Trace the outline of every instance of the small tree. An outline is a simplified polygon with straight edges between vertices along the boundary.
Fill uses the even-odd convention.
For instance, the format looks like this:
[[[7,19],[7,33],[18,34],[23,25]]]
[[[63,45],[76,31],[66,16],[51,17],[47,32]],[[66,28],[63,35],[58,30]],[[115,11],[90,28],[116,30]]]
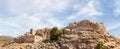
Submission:
[[[106,47],[105,47],[103,42],[99,42],[96,47],[96,49],[106,49]]]
[[[56,40],[54,41],[58,40],[56,41],[60,40],[61,34],[62,34],[61,29],[60,31],[57,27],[53,27],[51,31],[50,32],[50,40]]]

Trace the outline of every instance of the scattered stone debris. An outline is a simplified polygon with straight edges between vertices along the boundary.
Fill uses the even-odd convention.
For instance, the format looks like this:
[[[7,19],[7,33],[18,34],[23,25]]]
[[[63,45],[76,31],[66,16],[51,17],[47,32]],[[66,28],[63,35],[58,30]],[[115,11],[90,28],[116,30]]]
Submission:
[[[81,20],[83,21],[71,23],[66,27],[62,29],[63,33],[61,37],[61,40],[56,42],[48,40],[50,39],[50,30],[52,30],[47,28],[35,30],[31,29],[30,32],[28,32],[23,35],[19,36],[14,39],[13,40],[11,44],[7,45],[4,47],[2,48],[5,49],[95,49],[96,46],[99,41],[105,42],[104,43],[104,44],[107,48],[108,49],[120,49],[120,39],[116,38],[108,33],[103,23],[100,23],[92,22],[88,20]]]

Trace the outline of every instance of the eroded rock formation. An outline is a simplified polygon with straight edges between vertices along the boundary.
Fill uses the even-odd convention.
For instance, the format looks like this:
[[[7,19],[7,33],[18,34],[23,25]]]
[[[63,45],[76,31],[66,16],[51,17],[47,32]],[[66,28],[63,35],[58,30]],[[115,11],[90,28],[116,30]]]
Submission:
[[[27,44],[23,46],[17,47],[18,49],[22,48],[20,49],[95,49],[95,47],[99,41],[105,42],[104,43],[104,44],[107,48],[108,49],[120,49],[120,40],[109,34],[105,28],[104,24],[102,23],[90,22],[92,21],[86,20],[81,20],[83,21],[71,23],[66,27],[62,29],[63,33],[61,36],[61,40],[58,42],[51,41],[49,40],[50,36],[50,30],[52,29],[47,29],[49,28],[35,30],[31,29],[30,32],[28,32],[25,34],[14,39],[14,42],[16,42],[16,44],[13,43],[4,47],[4,48],[8,49],[16,48],[15,44],[16,45],[21,45],[17,43],[20,43],[18,42],[23,43],[27,43]],[[11,48],[8,47],[13,47]]]

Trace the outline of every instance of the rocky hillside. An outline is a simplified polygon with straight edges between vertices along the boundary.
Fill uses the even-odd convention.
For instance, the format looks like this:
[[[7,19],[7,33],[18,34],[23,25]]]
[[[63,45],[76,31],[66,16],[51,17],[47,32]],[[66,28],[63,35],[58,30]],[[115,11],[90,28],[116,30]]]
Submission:
[[[51,41],[50,38],[50,31],[52,30],[47,28],[35,30],[31,29],[30,32],[28,32],[23,35],[19,36],[14,39],[13,40],[11,44],[7,45],[4,47],[1,48],[4,49],[95,49],[96,45],[100,42],[103,42],[105,47],[107,48],[105,49],[120,49],[120,40],[117,38],[109,34],[105,28],[104,24],[102,23],[90,22],[92,21],[87,20],[83,20],[79,22],[70,23],[69,25],[62,29],[60,30],[63,32],[61,36],[60,41]]]
[[[80,22],[75,22],[70,24],[69,26],[65,27],[63,31],[64,31],[63,40],[62,39],[62,44],[68,46],[68,48],[70,48],[75,49],[73,48],[78,49],[93,49],[97,44],[97,43],[101,41],[105,43],[103,44],[109,49],[120,49],[120,48],[116,48],[120,46],[117,45],[120,45],[120,40],[117,39],[119,38],[116,38],[109,34],[106,30],[103,23],[90,22],[89,20],[84,20]]]
[[[10,43],[11,40],[12,42],[13,37],[9,36],[0,36],[0,46],[3,46]]]

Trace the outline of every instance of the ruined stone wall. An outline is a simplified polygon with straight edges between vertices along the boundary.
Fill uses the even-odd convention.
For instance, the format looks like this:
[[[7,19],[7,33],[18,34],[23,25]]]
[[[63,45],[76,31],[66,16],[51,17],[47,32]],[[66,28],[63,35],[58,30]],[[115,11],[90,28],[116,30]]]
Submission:
[[[40,36],[32,35],[24,35],[26,36],[22,36],[18,38],[16,38],[12,41],[14,42],[19,43],[35,43],[40,42],[44,39]]]
[[[40,36],[35,36],[34,39],[34,43],[42,42],[43,40],[44,39]]]
[[[24,35],[20,36],[19,36],[13,40],[13,42],[22,43],[28,43],[41,42],[42,41],[50,38],[50,29],[46,28],[42,29],[35,30],[31,29],[30,32],[26,32]]]
[[[120,49],[120,44],[120,40],[119,40],[113,36],[112,36],[108,34],[107,33],[107,32],[103,23],[99,23],[91,22],[88,20],[84,20],[80,22],[76,22],[72,23],[68,26],[61,30],[63,30],[63,35],[62,33],[61,39],[58,44],[58,42],[57,42],[46,40],[44,39],[49,39],[50,35],[50,29],[45,28],[43,29],[33,30],[35,31],[31,30],[31,31],[26,33],[25,35],[17,37],[16,39],[15,37],[15,41],[19,43],[20,42],[29,42],[30,44],[24,47],[27,47],[27,49],[49,49],[48,47],[50,47],[50,49],[90,49],[94,49],[98,43],[99,42],[101,41],[105,43],[103,44],[108,48],[106,49]],[[40,42],[41,43],[36,43],[36,42]],[[51,48],[51,47],[55,47],[56,48]],[[8,45],[7,49],[9,47]],[[37,48],[36,46],[37,44]],[[119,47],[117,48],[115,47]],[[44,40],[46,41],[43,41]],[[42,41],[44,42],[41,42]]]
[[[50,29],[46,28],[42,29],[39,29],[37,30],[35,35],[41,36],[43,39],[49,39],[50,37]]]
[[[18,37],[14,39],[14,42],[19,43],[33,43],[34,41],[34,37],[36,36],[32,35],[28,35],[24,36]]]
[[[30,34],[35,35],[36,34],[36,30],[30,29]]]

